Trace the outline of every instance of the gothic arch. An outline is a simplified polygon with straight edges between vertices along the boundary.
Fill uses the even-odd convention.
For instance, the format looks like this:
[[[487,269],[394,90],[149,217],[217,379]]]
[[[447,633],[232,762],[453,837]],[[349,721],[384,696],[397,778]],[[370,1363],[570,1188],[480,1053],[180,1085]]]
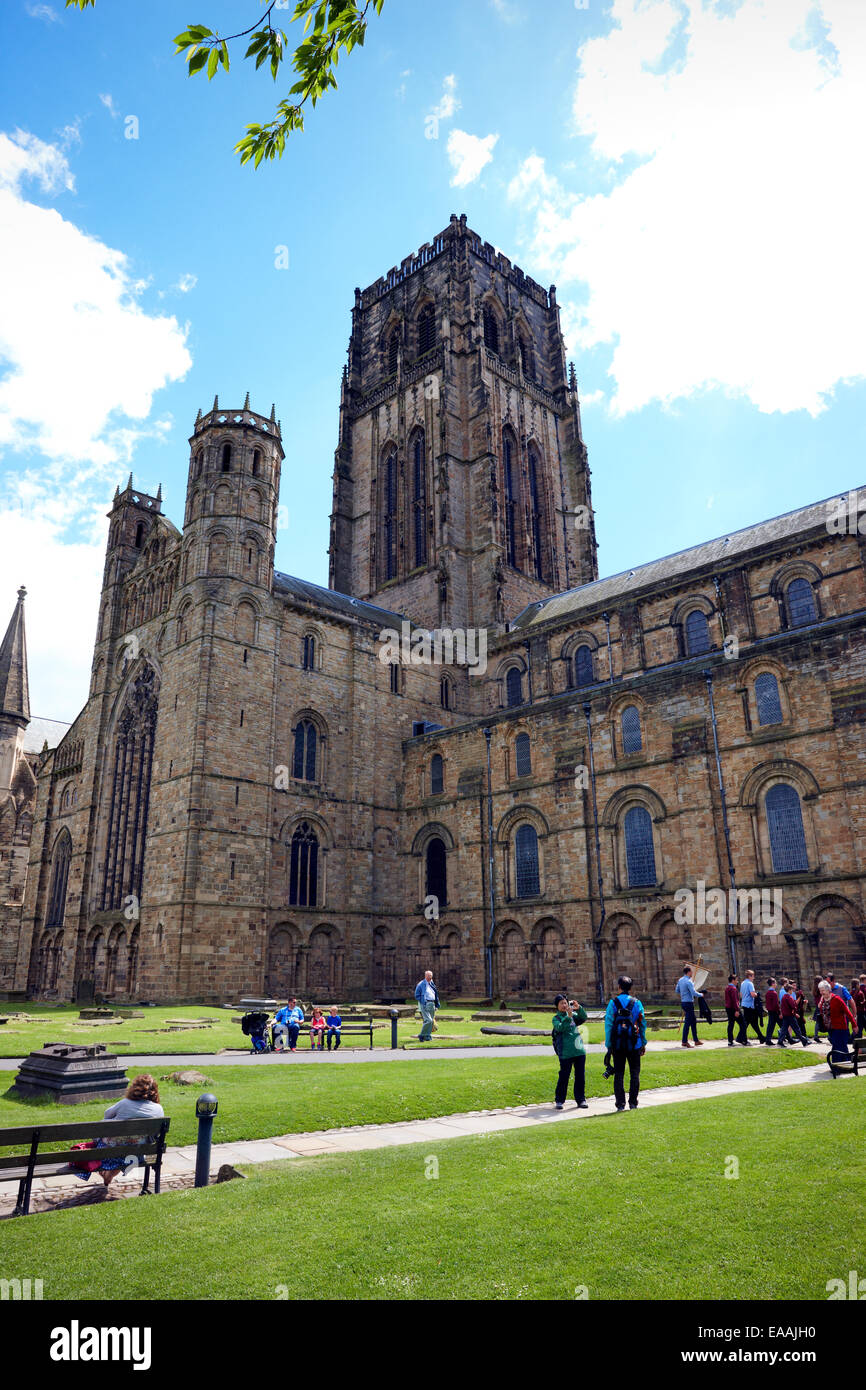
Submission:
[[[265,979],[265,989],[274,997],[283,1001],[299,991],[299,953],[301,945],[301,937],[298,929],[292,922],[279,922],[271,928],[268,939]]]
[[[805,947],[809,971],[816,974],[830,969],[845,986],[851,977],[866,968],[866,928],[862,911],[854,902],[839,894],[819,894],[808,902],[801,915],[801,924],[805,934]]]
[[[412,842],[411,852],[412,856],[423,856],[426,846],[432,838],[440,838],[445,845],[446,851],[453,852],[456,847],[454,838],[450,830],[443,824],[439,822],[428,822],[418,830]]]
[[[324,1005],[336,1001],[343,987],[343,960],[344,950],[342,934],[334,923],[321,923],[311,930],[308,947],[307,972],[307,992],[312,1002]]]
[[[119,909],[130,895],[141,899],[150,797],[150,790],[160,692],[160,675],[154,663],[141,657],[135,664],[116,698],[106,745],[107,751],[100,798],[100,814],[102,819],[101,890],[101,910]]]
[[[794,785],[800,794],[801,800],[808,801],[820,795],[820,787],[812,772],[803,764],[790,759],[781,758],[759,764],[748,773],[742,784],[739,800],[740,806],[753,811],[757,810],[758,804],[769,787],[776,783],[782,782]]]
[[[494,958],[496,978],[496,993],[503,998],[523,994],[531,988],[530,952],[522,926],[516,920],[506,920],[499,924],[496,932]]]

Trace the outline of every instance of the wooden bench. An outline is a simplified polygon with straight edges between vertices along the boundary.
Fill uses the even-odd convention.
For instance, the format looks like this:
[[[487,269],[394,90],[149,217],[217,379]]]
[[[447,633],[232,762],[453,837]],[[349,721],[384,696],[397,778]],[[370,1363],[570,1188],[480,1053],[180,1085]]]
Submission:
[[[133,1120],[92,1120],[88,1122],[32,1125],[0,1130],[0,1148],[28,1146],[25,1153],[0,1157],[0,1181],[19,1181],[19,1189],[14,1215],[28,1215],[33,1178],[70,1174],[70,1162],[86,1163],[134,1156],[147,1161],[140,1195],[148,1195],[151,1166],[154,1170],[154,1192],[160,1192],[161,1165],[166,1146],[166,1136],[170,1123],[168,1118],[140,1119]],[[72,1142],[101,1139],[116,1141],[104,1147],[70,1152]],[[52,1145],[50,1151],[40,1151],[40,1145]]]
[[[340,1029],[340,1034],[342,1038],[349,1034],[369,1036],[369,1048],[373,1051],[374,1043],[373,1035],[374,1023],[372,1016],[363,1017],[355,1016],[348,1021],[344,1019]],[[299,1036],[304,1035],[308,1036],[310,1031],[308,1019],[299,1027]],[[325,1043],[327,1038],[327,1024],[323,1036]]]
[[[853,1056],[849,1055],[847,1060],[838,1059],[834,1060],[833,1048],[828,1052],[827,1059],[831,1074],[834,1079],[838,1076],[848,1074],[858,1075],[860,1067],[866,1060],[866,1038],[857,1038],[848,1041],[853,1048]]]

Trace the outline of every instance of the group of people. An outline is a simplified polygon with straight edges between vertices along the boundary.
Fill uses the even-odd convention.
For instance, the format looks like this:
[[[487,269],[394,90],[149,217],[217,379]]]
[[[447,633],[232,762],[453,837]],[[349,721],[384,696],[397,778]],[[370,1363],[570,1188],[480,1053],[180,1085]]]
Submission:
[[[862,1037],[866,1028],[866,973],[852,979],[850,990],[837,980],[834,972],[827,972],[825,977],[816,976],[813,982],[811,1021],[813,1025],[813,1038],[808,1037],[807,1014],[809,1007],[806,995],[796,981],[786,978],[768,977],[763,997],[756,987],[754,970],[745,971],[742,983],[735,973],[730,974],[725,993],[728,1046],[749,1045],[748,1034],[750,1028],[763,1045],[783,1047],[819,1041],[822,1031],[828,1035],[835,1060],[847,1060],[849,1036]],[[761,1028],[766,1018],[766,1032]]]
[[[618,981],[619,992],[609,1000],[605,1013],[605,1077],[613,1077],[615,1109],[621,1113],[626,1107],[625,1070],[629,1073],[628,1108],[632,1110],[638,1107],[641,1060],[646,1050],[646,1019],[642,1003],[635,997],[632,978],[622,975]],[[555,999],[556,1011],[552,1020],[552,1036],[554,1048],[561,1063],[555,1091],[555,1108],[562,1111],[568,1094],[569,1082],[573,1079],[573,1094],[577,1108],[586,1109],[585,1082],[586,1049],[581,1027],[587,1020],[586,1008],[561,993]]]
[[[301,1028],[305,1021],[304,1010],[295,997],[290,997],[285,1006],[276,1012],[271,1028],[273,1051],[286,1051],[296,1052]],[[323,1051],[326,1038],[328,1051],[340,1049],[342,1020],[336,1005],[330,1005],[327,1017],[319,1006],[313,1005],[308,1026],[311,1051]]]

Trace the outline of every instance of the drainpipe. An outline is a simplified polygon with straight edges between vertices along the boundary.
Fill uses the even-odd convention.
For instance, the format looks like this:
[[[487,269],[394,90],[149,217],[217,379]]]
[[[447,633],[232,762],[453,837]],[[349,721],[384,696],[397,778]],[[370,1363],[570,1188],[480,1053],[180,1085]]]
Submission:
[[[711,669],[703,672],[706,681],[710,708],[717,775],[721,806],[728,867],[730,882],[733,892],[733,921],[728,924],[728,935],[731,972],[738,973],[736,946],[736,940],[734,930],[738,917],[738,901],[734,868],[732,855],[725,789],[719,748],[717,722],[714,703],[713,684],[713,675]]]
[[[601,936],[606,916],[600,850],[600,841],[593,745],[590,715],[591,707],[588,702],[582,706],[586,722],[592,799],[598,890],[601,913],[598,929],[593,936],[593,942],[596,958],[598,982],[599,1004],[604,1003],[604,990]]]
[[[491,764],[491,744],[492,730],[487,726],[482,730],[486,741],[487,787],[488,843],[488,867],[490,922],[490,929],[486,947],[486,963],[487,997],[493,999],[493,969],[492,946],[496,923],[495,914],[494,863]]]
[[[524,643],[526,654],[528,685],[528,695],[530,705],[533,701],[533,689],[531,659],[531,648],[530,641],[528,638]]]
[[[612,654],[610,630],[610,617],[609,613],[605,611],[601,614],[606,626],[607,638],[607,644],[609,675],[608,683],[613,684],[613,673]]]

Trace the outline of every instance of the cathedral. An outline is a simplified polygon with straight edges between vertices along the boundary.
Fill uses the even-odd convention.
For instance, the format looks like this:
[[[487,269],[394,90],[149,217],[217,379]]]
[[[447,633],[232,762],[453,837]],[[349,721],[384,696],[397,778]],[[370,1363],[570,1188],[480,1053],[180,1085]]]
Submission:
[[[729,970],[791,975],[807,986],[818,971],[866,969],[866,546],[851,498],[823,501],[603,579],[598,577],[595,521],[575,373],[566,363],[555,286],[545,289],[453,215],[444,231],[354,297],[348,360],[342,376],[326,588],[274,570],[284,440],[276,413],[214,405],[193,423],[184,516],[175,523],[130,480],[111,505],[88,700],[69,728],[30,720],[22,590],[0,650],[0,993],[12,998],[235,1002],[242,994],[297,995],[320,1002],[406,998],[429,967],[445,999],[541,999],[564,987],[594,1005],[626,971],[645,1000],[669,999],[682,962],[702,954],[717,1001]]]

